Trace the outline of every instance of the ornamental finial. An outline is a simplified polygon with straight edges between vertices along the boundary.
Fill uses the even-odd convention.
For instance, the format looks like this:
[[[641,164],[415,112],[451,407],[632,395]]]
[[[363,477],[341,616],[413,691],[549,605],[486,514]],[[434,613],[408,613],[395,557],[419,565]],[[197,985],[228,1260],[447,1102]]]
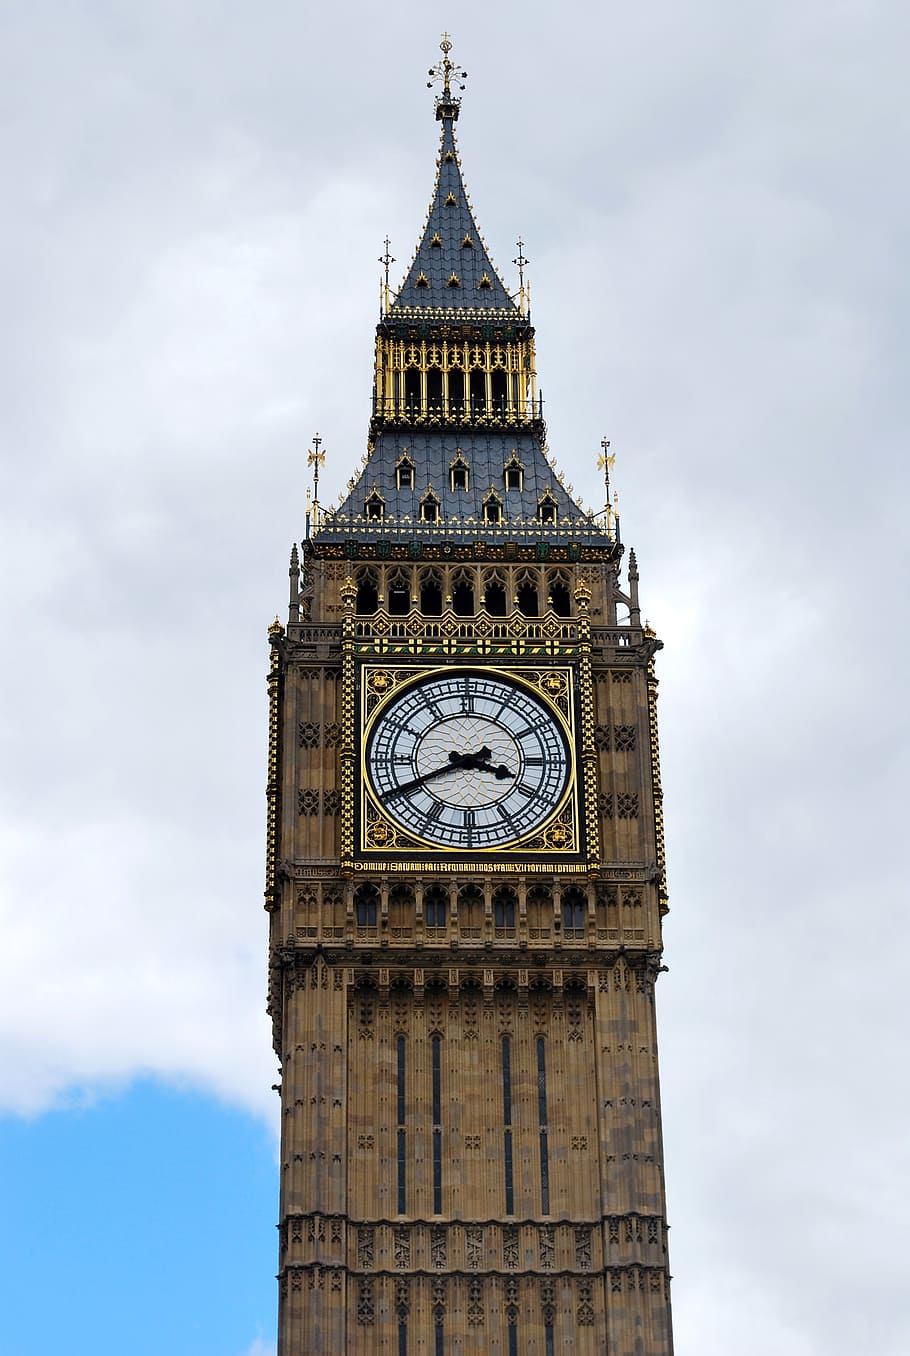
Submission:
[[[446,118],[457,119],[461,100],[452,93],[453,81],[459,90],[464,90],[465,86],[463,82],[467,79],[467,72],[462,68],[451,61],[450,56],[452,42],[448,33],[444,31],[440,45],[443,56],[442,60],[429,70],[430,79],[427,83],[428,88],[438,81],[442,81],[442,91],[436,100],[436,111],[437,121]]]

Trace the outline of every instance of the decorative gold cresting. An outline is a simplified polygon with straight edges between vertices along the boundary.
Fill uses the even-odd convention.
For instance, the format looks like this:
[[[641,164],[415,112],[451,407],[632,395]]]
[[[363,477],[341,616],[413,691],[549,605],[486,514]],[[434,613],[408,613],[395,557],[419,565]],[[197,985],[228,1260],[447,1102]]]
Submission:
[[[452,49],[452,42],[448,33],[444,31],[440,45],[444,57],[434,66],[429,69],[430,80],[426,83],[429,89],[436,82],[442,82],[442,91],[436,100],[436,116],[438,120],[445,118],[457,119],[460,103],[460,99],[452,93],[453,81],[462,92],[465,87],[464,82],[467,78],[467,71],[452,62],[449,55]]]

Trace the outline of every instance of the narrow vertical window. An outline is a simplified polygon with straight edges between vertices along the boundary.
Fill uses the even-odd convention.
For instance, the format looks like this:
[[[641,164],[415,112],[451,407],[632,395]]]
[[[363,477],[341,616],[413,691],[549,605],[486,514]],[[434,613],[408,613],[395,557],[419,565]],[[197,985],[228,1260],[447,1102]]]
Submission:
[[[541,1037],[537,1038],[537,1070],[539,1137],[541,1188],[541,1207],[543,1215],[549,1214],[550,1209],[549,1192],[547,1100],[546,1085],[545,1040]]]
[[[407,1323],[404,1321],[399,1321],[398,1330],[398,1356],[407,1356]]]
[[[502,1041],[503,1097],[505,1197],[505,1214],[514,1214],[512,1122],[511,1055],[511,1043],[509,1035],[503,1035]]]
[[[444,1338],[443,1319],[441,1314],[437,1311],[434,1324],[434,1356],[444,1356]]]
[[[554,1329],[552,1321],[545,1322],[545,1356],[554,1356]]]
[[[442,1214],[442,1177],[441,1154],[441,1070],[440,1066],[441,1040],[440,1036],[433,1036],[431,1046],[432,1078],[432,1119],[433,1123],[432,1136],[433,1178],[433,1214]]]
[[[406,1212],[406,1139],[405,1120],[406,1116],[405,1097],[405,1056],[406,1044],[404,1036],[398,1036],[397,1042],[397,1210],[400,1215]]]
[[[517,1331],[517,1316],[514,1310],[510,1310],[508,1314],[508,1356],[518,1356]]]

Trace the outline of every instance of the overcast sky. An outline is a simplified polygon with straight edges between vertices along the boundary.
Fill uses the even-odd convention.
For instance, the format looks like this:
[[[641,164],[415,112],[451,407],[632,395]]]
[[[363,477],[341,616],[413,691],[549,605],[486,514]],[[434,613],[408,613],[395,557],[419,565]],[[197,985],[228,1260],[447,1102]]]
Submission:
[[[431,191],[438,129],[425,79],[445,23],[470,74],[457,133],[479,228],[510,287],[519,233],[526,245],[551,450],[585,502],[599,502],[599,439],[611,437],[624,538],[638,553],[644,611],[663,639],[660,707],[671,902],[659,1011],[678,1356],[905,1356],[910,1349],[910,1185],[905,827],[907,796],[907,280],[910,9],[899,0],[762,0],[496,6],[466,0],[439,17],[422,5],[244,5],[226,0],[0,0],[3,358],[0,365],[2,613],[2,946],[0,950],[0,1144],[14,1208],[6,1212],[0,1345],[13,1356],[123,1356],[125,1326],[142,1314],[130,1356],[267,1356],[274,1350],[275,1068],[264,1011],[266,938],[263,892],[266,626],[286,605],[288,550],[303,531],[306,450],[316,429],[325,439],[328,495],[343,488],[365,449],[382,241],[388,232],[400,279],[417,242]],[[47,1314],[48,1273],[56,1279],[61,1314]]]

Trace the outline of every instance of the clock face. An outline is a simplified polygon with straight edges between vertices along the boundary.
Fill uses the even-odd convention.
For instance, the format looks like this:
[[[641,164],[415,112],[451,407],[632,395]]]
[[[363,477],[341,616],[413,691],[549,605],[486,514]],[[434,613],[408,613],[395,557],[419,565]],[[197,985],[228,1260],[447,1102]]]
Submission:
[[[497,677],[456,670],[416,682],[391,699],[377,715],[366,749],[366,768],[370,786],[385,815],[410,833],[439,846],[458,849],[490,849],[518,841],[537,829],[558,808],[569,783],[570,763],[566,738],[554,714],[524,686]]]

